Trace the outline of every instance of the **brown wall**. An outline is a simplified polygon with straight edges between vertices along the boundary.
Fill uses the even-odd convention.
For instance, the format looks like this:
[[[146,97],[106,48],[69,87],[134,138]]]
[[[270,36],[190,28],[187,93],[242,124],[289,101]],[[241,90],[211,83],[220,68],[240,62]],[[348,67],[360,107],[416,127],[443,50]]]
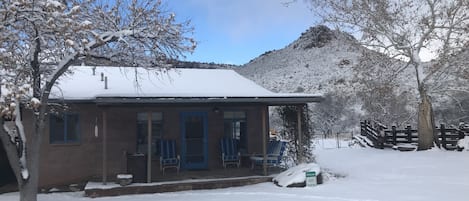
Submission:
[[[115,174],[127,172],[127,154],[133,154],[136,149],[136,118],[138,112],[163,112],[163,138],[175,139],[177,143],[178,153],[181,153],[181,145],[180,116],[181,112],[208,112],[208,169],[221,168],[219,140],[223,135],[223,111],[233,111],[238,110],[247,112],[248,153],[262,153],[262,147],[262,127],[261,116],[264,106],[221,106],[217,106],[221,111],[217,113],[213,111],[215,106],[202,105],[198,106],[127,106],[97,106],[92,104],[86,105],[71,105],[72,110],[80,113],[81,142],[75,144],[57,145],[49,143],[49,136],[48,121],[41,153],[40,180],[41,187],[55,184],[70,183],[94,178],[99,180],[102,176],[102,163],[103,115],[105,111],[107,118],[107,173],[109,180],[115,179]],[[158,162],[153,161],[152,174],[161,174],[158,170]],[[96,118],[98,119],[99,134],[96,138],[94,129]]]
[[[46,127],[42,141],[40,159],[40,165],[39,169],[40,173],[39,182],[42,187],[78,182],[86,180],[96,175],[95,170],[98,165],[96,160],[97,148],[97,141],[99,140],[94,137],[94,130],[96,110],[96,106],[92,104],[85,104],[78,107],[71,106],[71,112],[80,113],[79,121],[81,134],[79,142],[71,144],[50,144],[49,139],[49,117],[46,117]],[[25,129],[27,134],[32,134],[32,127],[32,119],[31,111],[25,110],[23,116]]]

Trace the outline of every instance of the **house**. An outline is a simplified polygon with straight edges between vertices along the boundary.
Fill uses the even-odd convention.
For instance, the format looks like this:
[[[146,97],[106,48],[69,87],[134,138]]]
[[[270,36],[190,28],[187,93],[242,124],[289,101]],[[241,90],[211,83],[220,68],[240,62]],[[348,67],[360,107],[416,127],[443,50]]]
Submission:
[[[49,115],[41,152],[40,177],[40,186],[48,186],[92,179],[98,179],[104,182],[112,180],[117,174],[132,172],[137,181],[152,181],[152,176],[162,174],[159,170],[159,140],[164,139],[176,139],[177,151],[181,157],[181,171],[204,169],[208,170],[221,168],[219,139],[227,135],[238,139],[242,155],[247,156],[251,153],[265,153],[265,145],[268,139],[268,106],[281,105],[300,105],[321,100],[321,96],[306,94],[292,94],[274,93],[261,87],[232,70],[216,69],[172,69],[153,72],[143,68],[75,66],[71,68],[71,72],[60,79],[51,92],[51,102],[67,104],[67,110],[57,107]],[[24,115],[24,121],[28,122],[28,116]]]

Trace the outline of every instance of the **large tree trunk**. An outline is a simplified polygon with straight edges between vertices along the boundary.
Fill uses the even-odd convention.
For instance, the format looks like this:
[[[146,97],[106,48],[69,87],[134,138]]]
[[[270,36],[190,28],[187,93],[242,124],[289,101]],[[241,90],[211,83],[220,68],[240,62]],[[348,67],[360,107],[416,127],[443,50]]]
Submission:
[[[435,130],[433,115],[432,105],[430,100],[428,96],[425,91],[421,91],[421,102],[419,103],[418,122],[418,150],[427,150],[433,147],[434,137],[434,128]]]
[[[8,157],[9,162],[17,180],[20,198],[20,201],[36,201],[37,199],[38,186],[39,172],[39,162],[41,138],[38,136],[42,136],[41,126],[36,127],[35,131],[32,135],[28,135],[28,142],[23,144],[19,146],[11,141],[10,136],[5,129],[5,127],[9,129],[14,129],[15,125],[12,121],[8,122],[1,120],[0,122],[0,126],[3,126],[0,130],[0,141],[2,142]],[[21,158],[20,151],[23,146],[27,146],[25,148],[26,150],[24,158],[26,158],[26,168],[20,166],[20,162]],[[22,175],[22,171],[28,171],[28,176],[25,180]],[[21,140],[20,138],[15,142],[17,143]],[[41,122],[38,118],[36,121]],[[35,123],[35,125],[39,125],[39,123]]]
[[[38,186],[37,173],[35,176],[31,175],[31,178],[24,182],[21,186],[19,190],[20,190],[20,201],[36,201],[37,199],[37,190]],[[34,177],[35,179],[32,178]]]
[[[36,201],[37,199],[38,188],[39,170],[40,145],[41,141],[36,137],[31,137],[30,141],[34,140],[34,142],[28,142],[27,153],[27,163],[29,174],[29,178],[22,183],[19,187],[20,193],[20,201]],[[38,135],[37,131],[32,135]]]

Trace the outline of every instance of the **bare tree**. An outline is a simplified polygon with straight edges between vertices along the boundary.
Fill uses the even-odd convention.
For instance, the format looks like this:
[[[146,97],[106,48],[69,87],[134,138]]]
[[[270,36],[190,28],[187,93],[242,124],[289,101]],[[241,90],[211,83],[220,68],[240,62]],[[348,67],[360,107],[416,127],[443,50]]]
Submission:
[[[37,201],[38,175],[40,146],[44,134],[45,120],[48,111],[49,93],[59,77],[68,72],[69,67],[78,61],[88,58],[98,58],[134,66],[139,66],[156,69],[160,67],[169,60],[176,59],[186,52],[192,52],[196,45],[193,39],[185,35],[193,31],[188,22],[176,23],[174,14],[162,10],[161,1],[147,0],[117,0],[112,2],[96,0],[69,0],[65,1],[49,0],[0,0],[0,107],[1,111],[0,126],[0,138],[6,150],[10,164],[16,176],[20,194],[20,200]],[[27,107],[32,111],[33,119],[33,132],[25,133],[21,116],[20,107]]]
[[[361,37],[360,41],[362,45],[385,54],[389,56],[406,62],[402,69],[413,68],[415,73],[417,90],[419,95],[418,118],[419,141],[418,150],[425,150],[433,147],[433,142],[437,140],[434,136],[434,125],[432,103],[429,95],[431,91],[432,79],[454,69],[448,62],[451,55],[464,49],[469,40],[469,1],[465,0],[402,0],[398,1],[392,0],[373,1],[369,0],[307,0],[311,5],[311,9],[328,24],[337,26],[343,30],[353,32]],[[437,64],[425,66],[422,61],[422,53],[427,50],[432,52],[438,60]],[[400,68],[397,72],[401,72]]]
[[[324,101],[313,105],[311,110],[312,114],[312,119],[313,129],[317,132],[325,135],[329,135],[333,133],[349,129],[353,129],[353,125],[349,125],[355,123],[350,121],[350,119],[355,119],[352,117],[357,115],[353,108],[355,101],[349,96],[344,92],[340,90],[335,90],[335,91],[324,94]]]
[[[411,88],[405,81],[409,78],[409,69],[402,73],[397,71],[402,68],[403,62],[390,58],[386,55],[371,51],[363,51],[363,55],[359,60],[358,64],[354,68],[355,78],[360,85],[357,94],[362,104],[362,108],[367,114],[367,118],[375,120],[379,122],[384,122],[389,125],[401,126],[405,124],[415,123],[411,120],[416,116],[416,112],[410,109],[416,105],[416,99],[413,95]]]

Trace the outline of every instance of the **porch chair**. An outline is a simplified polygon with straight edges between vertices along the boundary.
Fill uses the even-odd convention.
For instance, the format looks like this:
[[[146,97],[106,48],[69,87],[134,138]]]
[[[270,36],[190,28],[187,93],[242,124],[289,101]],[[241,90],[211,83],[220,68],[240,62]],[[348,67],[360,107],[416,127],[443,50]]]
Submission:
[[[238,145],[237,140],[229,137],[223,137],[220,141],[223,167],[226,168],[227,165],[231,164],[236,165],[239,169],[240,165],[240,157],[241,159],[240,153],[238,150]]]
[[[281,141],[273,140],[268,142],[266,153],[266,163],[267,167],[269,167],[280,166],[286,146],[286,141]],[[255,166],[258,165],[262,166],[264,158],[262,154],[256,154],[250,157],[251,163],[251,169],[254,169]]]
[[[160,142],[161,153],[160,154],[160,169],[163,173],[164,175],[166,167],[167,168],[175,168],[177,169],[177,173],[179,173],[180,167],[180,157],[176,152],[176,145],[175,140],[166,140],[162,139]]]

